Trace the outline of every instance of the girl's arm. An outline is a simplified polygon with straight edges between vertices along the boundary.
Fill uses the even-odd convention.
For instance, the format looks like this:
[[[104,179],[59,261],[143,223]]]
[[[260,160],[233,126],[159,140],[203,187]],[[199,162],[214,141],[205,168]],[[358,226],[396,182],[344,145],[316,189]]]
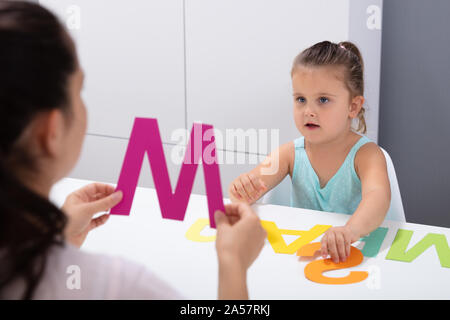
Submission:
[[[329,254],[335,263],[345,261],[350,254],[350,245],[364,236],[376,229],[383,221],[389,208],[390,202],[390,185],[387,170],[386,161],[383,153],[379,147],[372,142],[361,147],[355,157],[355,169],[361,181],[362,189],[362,199],[356,210],[347,222],[345,226],[330,228],[323,236],[321,242],[321,253],[323,258],[326,258]]]
[[[288,174],[292,174],[292,170],[295,156],[295,147],[292,141],[281,146],[267,156],[265,160],[256,167],[250,171],[241,175],[232,182],[229,187],[229,196],[232,202],[244,202],[252,204],[260,198],[268,191],[280,183]]]
[[[386,160],[382,151],[376,144],[371,143],[363,146],[355,156],[355,169],[361,181],[362,189],[362,199],[359,205],[347,224],[359,237],[367,235],[378,227],[383,221],[389,208],[391,199],[390,186],[387,170]]]

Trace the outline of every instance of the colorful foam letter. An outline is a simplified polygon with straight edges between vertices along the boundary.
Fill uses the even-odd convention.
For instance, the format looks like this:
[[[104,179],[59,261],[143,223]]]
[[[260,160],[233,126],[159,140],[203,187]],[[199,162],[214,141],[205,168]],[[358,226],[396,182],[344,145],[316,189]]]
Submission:
[[[348,284],[360,282],[364,280],[368,277],[368,272],[362,271],[351,271],[348,276],[342,277],[325,277],[322,272],[347,268],[359,265],[363,260],[363,255],[360,250],[352,246],[351,245],[350,255],[345,262],[335,263],[330,259],[321,259],[313,261],[307,264],[304,270],[305,277],[313,282],[325,284]],[[312,257],[317,250],[320,250],[321,243],[315,242],[306,245],[300,248],[297,253],[298,256]]]
[[[189,240],[197,242],[211,242],[215,241],[216,237],[216,235],[209,236],[205,236],[201,235],[202,230],[209,224],[209,220],[205,218],[200,218],[195,221],[195,222],[187,231],[185,235],[185,237]]]
[[[388,228],[380,227],[369,234],[368,236],[362,238],[359,240],[365,242],[363,249],[361,251],[365,257],[376,257],[380,249],[384,239],[388,231]]]
[[[222,194],[219,169],[218,165],[213,132],[213,127],[210,125],[194,123],[186,150],[185,155],[174,194],[172,191],[157,120],[152,118],[136,118],[133,127],[116,190],[122,190],[124,199],[117,205],[111,209],[111,214],[124,215],[129,215],[145,152],[147,152],[161,211],[162,217],[168,219],[183,220],[185,215],[197,168],[200,158],[202,160],[211,227],[215,229],[214,213],[217,209],[225,212]],[[211,142],[204,141],[209,139]]]
[[[300,248],[306,244],[309,243],[325,232],[325,231],[331,227],[331,225],[316,225],[308,231],[295,230],[279,229],[274,222],[268,221],[261,221],[262,226],[267,232],[267,236],[270,243],[274,251],[277,253],[293,254]],[[283,234],[288,235],[296,235],[301,236],[293,242],[291,244],[287,245],[282,236]]]
[[[413,234],[413,231],[409,230],[399,229],[396,236],[386,257],[386,259],[406,262],[411,262],[415,259],[431,246],[434,245],[442,267],[450,268],[450,249],[445,235],[441,234],[428,233],[425,237],[410,249],[407,252],[406,250]]]

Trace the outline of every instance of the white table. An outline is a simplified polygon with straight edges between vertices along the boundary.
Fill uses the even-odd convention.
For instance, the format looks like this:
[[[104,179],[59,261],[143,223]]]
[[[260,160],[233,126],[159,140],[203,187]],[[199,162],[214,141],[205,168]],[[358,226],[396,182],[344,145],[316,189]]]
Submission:
[[[248,282],[249,292],[252,299],[450,299],[450,268],[441,267],[434,245],[410,263],[385,259],[391,245],[399,228],[414,231],[408,249],[419,241],[428,233],[444,234],[450,240],[450,229],[416,224],[386,221],[381,225],[389,229],[377,256],[373,258],[364,257],[364,261],[356,267],[324,273],[330,277],[344,277],[350,270],[369,271],[369,278],[359,283],[340,285],[319,284],[306,279],[303,268],[310,261],[300,261],[296,255],[275,253],[268,240],[260,255],[248,272]],[[207,202],[205,196],[192,194],[184,222],[162,219],[155,189],[149,188],[137,188],[130,216],[111,216],[106,224],[91,232],[83,246],[83,250],[122,256],[144,264],[186,296],[193,299],[215,299],[217,295],[217,260],[214,242],[197,242],[186,239],[185,233],[200,218],[208,218]],[[349,215],[322,212],[272,205],[253,205],[261,219],[275,222],[280,229],[308,230],[316,224],[339,226],[344,225]],[[50,197],[57,205],[61,205],[68,194],[91,181],[66,178],[59,182],[52,190]],[[200,233],[204,236],[212,236],[216,231],[207,227]],[[288,245],[297,236],[286,236],[285,240]],[[364,242],[357,242],[354,246],[363,249]],[[319,236],[314,242],[321,240]]]

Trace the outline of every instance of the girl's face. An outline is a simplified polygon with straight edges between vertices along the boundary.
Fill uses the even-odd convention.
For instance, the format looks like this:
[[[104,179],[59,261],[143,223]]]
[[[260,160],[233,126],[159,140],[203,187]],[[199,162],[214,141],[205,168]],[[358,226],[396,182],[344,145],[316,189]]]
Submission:
[[[345,85],[344,80],[344,71],[342,67],[330,66],[309,67],[297,66],[294,70],[292,77],[294,108],[293,112],[296,126],[305,139],[311,143],[324,143],[332,141],[344,135],[349,132],[351,125],[351,120],[357,116],[365,98],[359,96],[352,99],[349,91]]]

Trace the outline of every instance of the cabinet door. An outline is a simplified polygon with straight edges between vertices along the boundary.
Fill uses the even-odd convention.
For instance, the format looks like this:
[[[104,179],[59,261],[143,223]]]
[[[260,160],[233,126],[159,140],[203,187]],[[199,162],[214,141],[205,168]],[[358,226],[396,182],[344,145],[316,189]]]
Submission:
[[[274,1],[248,0],[244,1],[232,0],[223,1],[215,0],[188,0],[186,4],[186,48],[187,104],[188,128],[195,120],[213,124],[218,130],[235,129],[260,129],[279,130],[281,144],[300,136],[293,119],[293,103],[290,73],[294,57],[304,49],[319,41],[328,40],[336,42],[348,39],[349,29],[349,1],[323,0],[319,1],[297,0]],[[248,144],[241,146],[235,145],[232,149],[236,151],[254,152]],[[272,145],[265,149],[274,149],[278,145]]]
[[[54,11],[68,27],[76,42],[81,65],[86,74],[84,96],[88,111],[88,134],[115,137],[129,137],[135,117],[154,117],[158,119],[163,141],[170,142],[171,132],[178,128],[185,128],[184,54],[183,11],[183,0],[154,0],[150,1],[134,0],[40,0],[41,4]]]

